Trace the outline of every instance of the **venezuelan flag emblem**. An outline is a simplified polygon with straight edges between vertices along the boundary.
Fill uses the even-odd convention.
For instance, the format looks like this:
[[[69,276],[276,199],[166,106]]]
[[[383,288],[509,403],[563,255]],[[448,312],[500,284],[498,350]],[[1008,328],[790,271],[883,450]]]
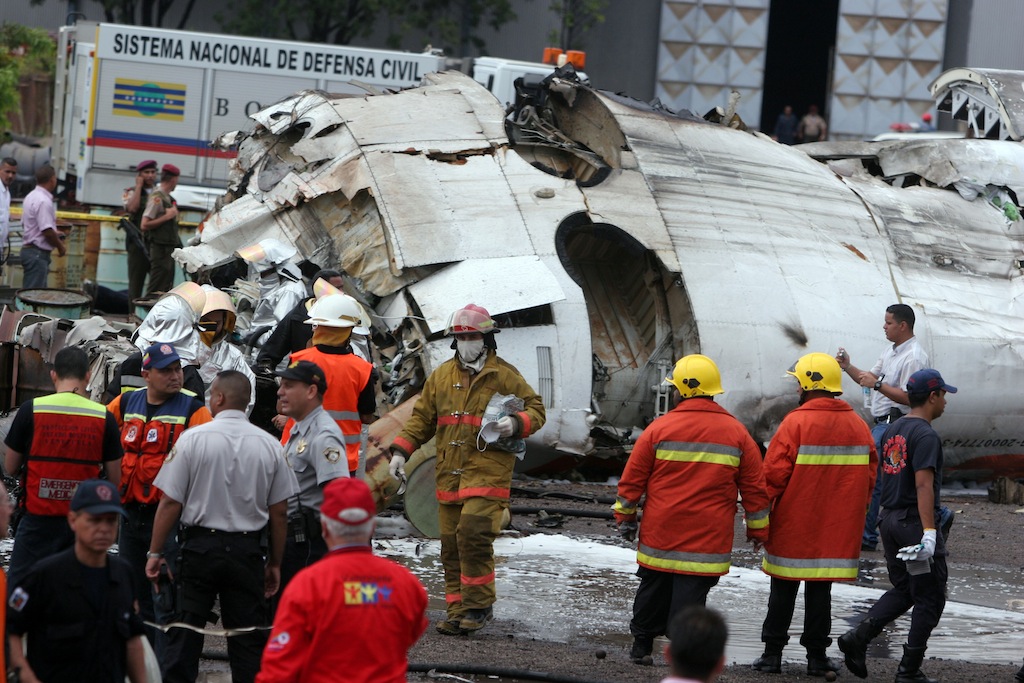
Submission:
[[[174,121],[183,121],[187,86],[182,84],[164,83],[117,78],[115,82],[113,114],[124,116],[134,116],[152,119]]]

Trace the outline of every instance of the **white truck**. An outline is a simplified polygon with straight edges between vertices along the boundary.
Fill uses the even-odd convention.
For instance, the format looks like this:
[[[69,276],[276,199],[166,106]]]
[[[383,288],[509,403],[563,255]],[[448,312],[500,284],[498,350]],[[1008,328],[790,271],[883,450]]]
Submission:
[[[176,196],[180,205],[206,211],[224,190],[228,163],[235,153],[211,148],[210,142],[224,132],[250,129],[249,115],[302,89],[319,89],[334,93],[364,94],[370,89],[398,89],[417,85],[426,73],[446,69],[446,58],[437,52],[413,53],[88,22],[83,22],[60,30],[53,130],[52,163],[64,184],[74,183],[76,199],[86,205],[117,205],[123,188],[133,184],[134,166],[143,158],[176,165],[182,172]],[[474,78],[489,88],[503,104],[515,100],[513,81],[524,74],[547,75],[554,69],[551,65],[480,57],[474,65]]]

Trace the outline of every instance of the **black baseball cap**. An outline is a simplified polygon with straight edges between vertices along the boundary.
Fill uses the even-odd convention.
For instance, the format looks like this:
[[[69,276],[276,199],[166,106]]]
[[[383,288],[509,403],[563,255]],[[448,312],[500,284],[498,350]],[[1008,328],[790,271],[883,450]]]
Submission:
[[[286,369],[275,372],[275,375],[282,378],[295,380],[303,383],[317,386],[321,396],[327,392],[327,384],[323,370],[316,364],[310,361],[302,360],[290,362]]]
[[[120,496],[116,487],[110,481],[99,479],[90,479],[81,482],[74,493],[70,505],[71,511],[99,514],[114,512],[124,515],[125,513],[120,501]]]

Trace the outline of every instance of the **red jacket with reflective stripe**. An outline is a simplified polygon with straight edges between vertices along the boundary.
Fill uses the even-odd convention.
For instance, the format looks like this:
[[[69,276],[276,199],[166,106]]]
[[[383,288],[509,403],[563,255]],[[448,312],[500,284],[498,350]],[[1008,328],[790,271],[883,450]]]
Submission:
[[[39,515],[62,516],[68,514],[71,498],[78,484],[83,480],[98,477],[102,460],[107,411],[105,406],[69,392],[62,392],[32,400],[32,441],[28,453],[25,478],[26,510],[30,513]]]
[[[788,414],[770,442],[764,462],[765,479],[772,504],[771,523],[763,567],[768,575],[795,580],[855,580],[866,511],[876,478],[877,456],[874,440],[867,425],[844,400],[815,397]]]
[[[361,358],[353,354],[330,354],[322,352],[314,346],[291,354],[290,362],[301,360],[313,362],[323,370],[327,381],[327,390],[324,396],[323,407],[336,422],[341,430],[344,437],[349,470],[353,472],[357,470],[361,437],[362,423],[358,410],[359,397],[369,381],[373,366]],[[287,443],[294,420],[289,419],[283,431],[282,444]]]
[[[615,516],[620,521],[631,519],[642,494],[647,495],[640,526],[638,563],[652,569],[684,574],[721,575],[728,572],[733,541],[733,530],[737,509],[737,491],[741,494],[750,533],[762,537],[768,522],[768,501],[762,470],[762,457],[759,449],[743,425],[724,409],[709,399],[692,398],[683,401],[673,410],[652,422],[637,441],[619,482]]]

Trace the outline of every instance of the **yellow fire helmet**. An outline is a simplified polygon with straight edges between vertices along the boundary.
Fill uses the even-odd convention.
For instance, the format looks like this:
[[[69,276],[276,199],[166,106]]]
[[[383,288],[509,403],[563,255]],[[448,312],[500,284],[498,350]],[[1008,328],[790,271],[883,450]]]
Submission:
[[[711,396],[723,393],[720,374],[715,362],[708,357],[700,354],[692,354],[683,357],[676,363],[671,374],[664,380],[677,388],[682,398],[688,398],[702,396]]]
[[[842,394],[842,370],[834,357],[828,354],[816,352],[804,355],[786,373],[796,378],[803,391],[822,390],[837,395]]]

